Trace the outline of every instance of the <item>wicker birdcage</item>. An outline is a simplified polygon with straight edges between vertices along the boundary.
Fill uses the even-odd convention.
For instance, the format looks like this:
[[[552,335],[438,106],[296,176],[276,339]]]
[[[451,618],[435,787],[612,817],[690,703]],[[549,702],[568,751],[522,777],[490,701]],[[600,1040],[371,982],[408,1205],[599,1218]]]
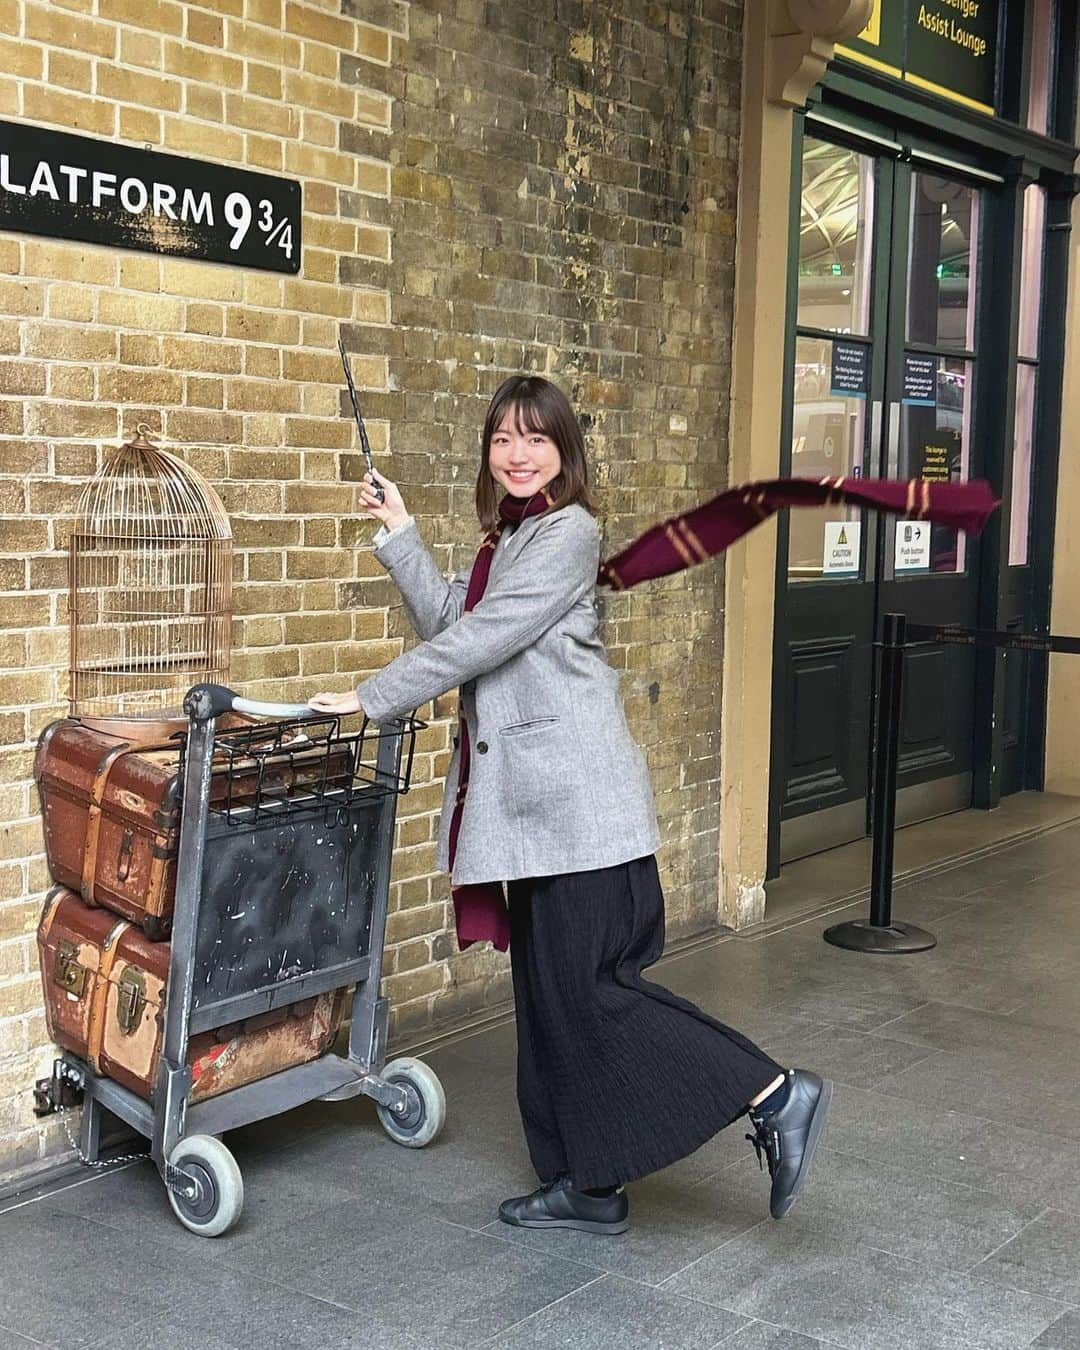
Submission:
[[[78,716],[161,719],[178,710],[189,686],[203,680],[223,681],[228,677],[231,630],[232,538],[228,517],[216,492],[195,470],[147,440],[147,429],[140,425],[136,439],[115,451],[81,495],[70,547],[70,700],[72,713]]]

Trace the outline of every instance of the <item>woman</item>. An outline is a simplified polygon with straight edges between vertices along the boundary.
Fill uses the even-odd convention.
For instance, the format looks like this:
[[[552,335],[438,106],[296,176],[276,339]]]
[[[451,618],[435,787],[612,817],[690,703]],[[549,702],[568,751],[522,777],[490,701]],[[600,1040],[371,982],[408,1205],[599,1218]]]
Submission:
[[[384,526],[375,536],[376,554],[401,591],[411,623],[422,640],[350,694],[318,694],[310,706],[342,715],[362,711],[376,724],[460,686],[461,727],[447,775],[436,863],[451,874],[460,945],[488,938],[511,953],[518,1040],[518,1099],[530,1155],[542,1184],[534,1193],[502,1202],[499,1216],[508,1224],[620,1234],[629,1226],[624,1183],[675,1162],[744,1113],[751,1117],[755,1149],[769,1161],[772,1216],[782,1217],[798,1193],[820,1136],[833,1087],[810,1072],[785,1070],[750,1041],[640,974],[663,953],[664,907],[655,854],[660,838],[647,766],[628,729],[617,685],[600,640],[594,598],[600,554],[582,433],[566,396],[540,376],[508,378],[492,398],[483,428],[475,504],[486,536],[473,566],[446,582],[424,545],[395,485],[379,476],[386,500],[378,502],[370,473],[360,489],[365,509]]]

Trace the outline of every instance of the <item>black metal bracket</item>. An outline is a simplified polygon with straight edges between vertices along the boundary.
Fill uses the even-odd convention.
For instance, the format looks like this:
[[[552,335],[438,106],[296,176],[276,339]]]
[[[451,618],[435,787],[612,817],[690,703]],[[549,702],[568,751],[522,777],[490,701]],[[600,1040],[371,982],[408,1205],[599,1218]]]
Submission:
[[[38,1079],[33,1090],[35,1116],[43,1117],[81,1105],[83,1097],[83,1081],[81,1073],[59,1057],[54,1062],[51,1077]]]

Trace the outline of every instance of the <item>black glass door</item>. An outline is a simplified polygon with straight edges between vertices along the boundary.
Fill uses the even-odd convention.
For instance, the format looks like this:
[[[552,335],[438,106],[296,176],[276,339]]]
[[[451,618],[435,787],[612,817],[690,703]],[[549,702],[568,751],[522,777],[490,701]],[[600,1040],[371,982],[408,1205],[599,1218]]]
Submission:
[[[977,474],[977,320],[983,189],[911,162],[898,147],[848,144],[809,134],[803,140],[798,269],[793,291],[795,318],[789,394],[790,456],[784,470],[798,476],[896,476],[955,481]],[[774,854],[784,861],[861,837],[866,834],[875,635],[882,612],[897,610],[922,623],[973,623],[976,604],[976,558],[969,540],[929,525],[834,507],[791,514],[781,535],[774,698],[773,810]],[[971,798],[974,664],[962,648],[915,648],[907,658],[898,817],[909,821],[967,805]]]

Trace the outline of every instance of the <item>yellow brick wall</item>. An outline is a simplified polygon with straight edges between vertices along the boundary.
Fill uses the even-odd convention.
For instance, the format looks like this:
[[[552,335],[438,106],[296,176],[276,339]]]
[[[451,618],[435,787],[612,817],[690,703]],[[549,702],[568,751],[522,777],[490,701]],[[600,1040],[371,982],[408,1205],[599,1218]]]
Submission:
[[[621,0],[410,0],[63,0],[0,0],[0,115],[301,179],[305,208],[302,271],[294,277],[0,233],[0,1179],[66,1147],[54,1120],[41,1128],[30,1115],[29,1085],[49,1064],[32,934],[47,881],[30,775],[36,734],[66,708],[65,540],[74,499],[102,453],[147,421],[219,487],[234,524],[237,548],[233,683],[265,697],[347,687],[413,642],[397,593],[367,547],[374,527],[355,511],[355,482],[362,472],[334,348],[340,332],[353,354],[380,468],[398,483],[444,571],[468,566],[480,541],[472,502],[479,428],[489,395],[509,371],[548,371],[570,394],[586,428],[606,550],[612,553],[657,519],[710,497],[728,483],[726,436],[738,151],[742,0],[628,6]],[[723,571],[719,562],[623,595],[600,594],[602,628],[631,722],[650,764],[665,845],[660,854],[671,934],[680,937],[716,926],[719,858],[719,749]],[[432,707],[397,827],[384,987],[398,1044],[505,1002],[510,992],[506,958],[485,948],[458,953],[450,931],[448,878],[434,870],[435,831],[449,749],[452,693]]]
[[[0,116],[300,179],[304,203],[302,267],[296,277],[0,232],[0,1179],[66,1147],[54,1120],[43,1128],[31,1115],[29,1086],[50,1065],[33,934],[47,879],[31,773],[35,737],[67,707],[66,540],[77,495],[103,453],[145,422],[220,487],[237,543],[233,680],[257,696],[299,695],[349,684],[400,651],[400,639],[387,639],[386,611],[351,607],[341,588],[371,568],[370,554],[356,552],[354,428],[343,412],[336,341],[344,325],[363,324],[370,339],[353,363],[360,388],[386,390],[387,362],[369,336],[389,321],[389,296],[380,266],[390,254],[389,228],[371,221],[389,195],[387,156],[350,149],[346,132],[386,133],[393,109],[386,78],[396,47],[407,37],[408,5],[390,0],[357,0],[353,17],[317,0],[209,0],[200,6],[163,0],[0,0]],[[402,829],[398,876],[429,873],[435,795],[421,790]],[[417,764],[417,781],[428,780],[448,759],[446,721],[427,732]],[[430,883],[402,880],[393,903],[427,906]],[[404,971],[416,960],[409,917],[394,916]],[[386,444],[386,422],[370,426],[375,446]]]

